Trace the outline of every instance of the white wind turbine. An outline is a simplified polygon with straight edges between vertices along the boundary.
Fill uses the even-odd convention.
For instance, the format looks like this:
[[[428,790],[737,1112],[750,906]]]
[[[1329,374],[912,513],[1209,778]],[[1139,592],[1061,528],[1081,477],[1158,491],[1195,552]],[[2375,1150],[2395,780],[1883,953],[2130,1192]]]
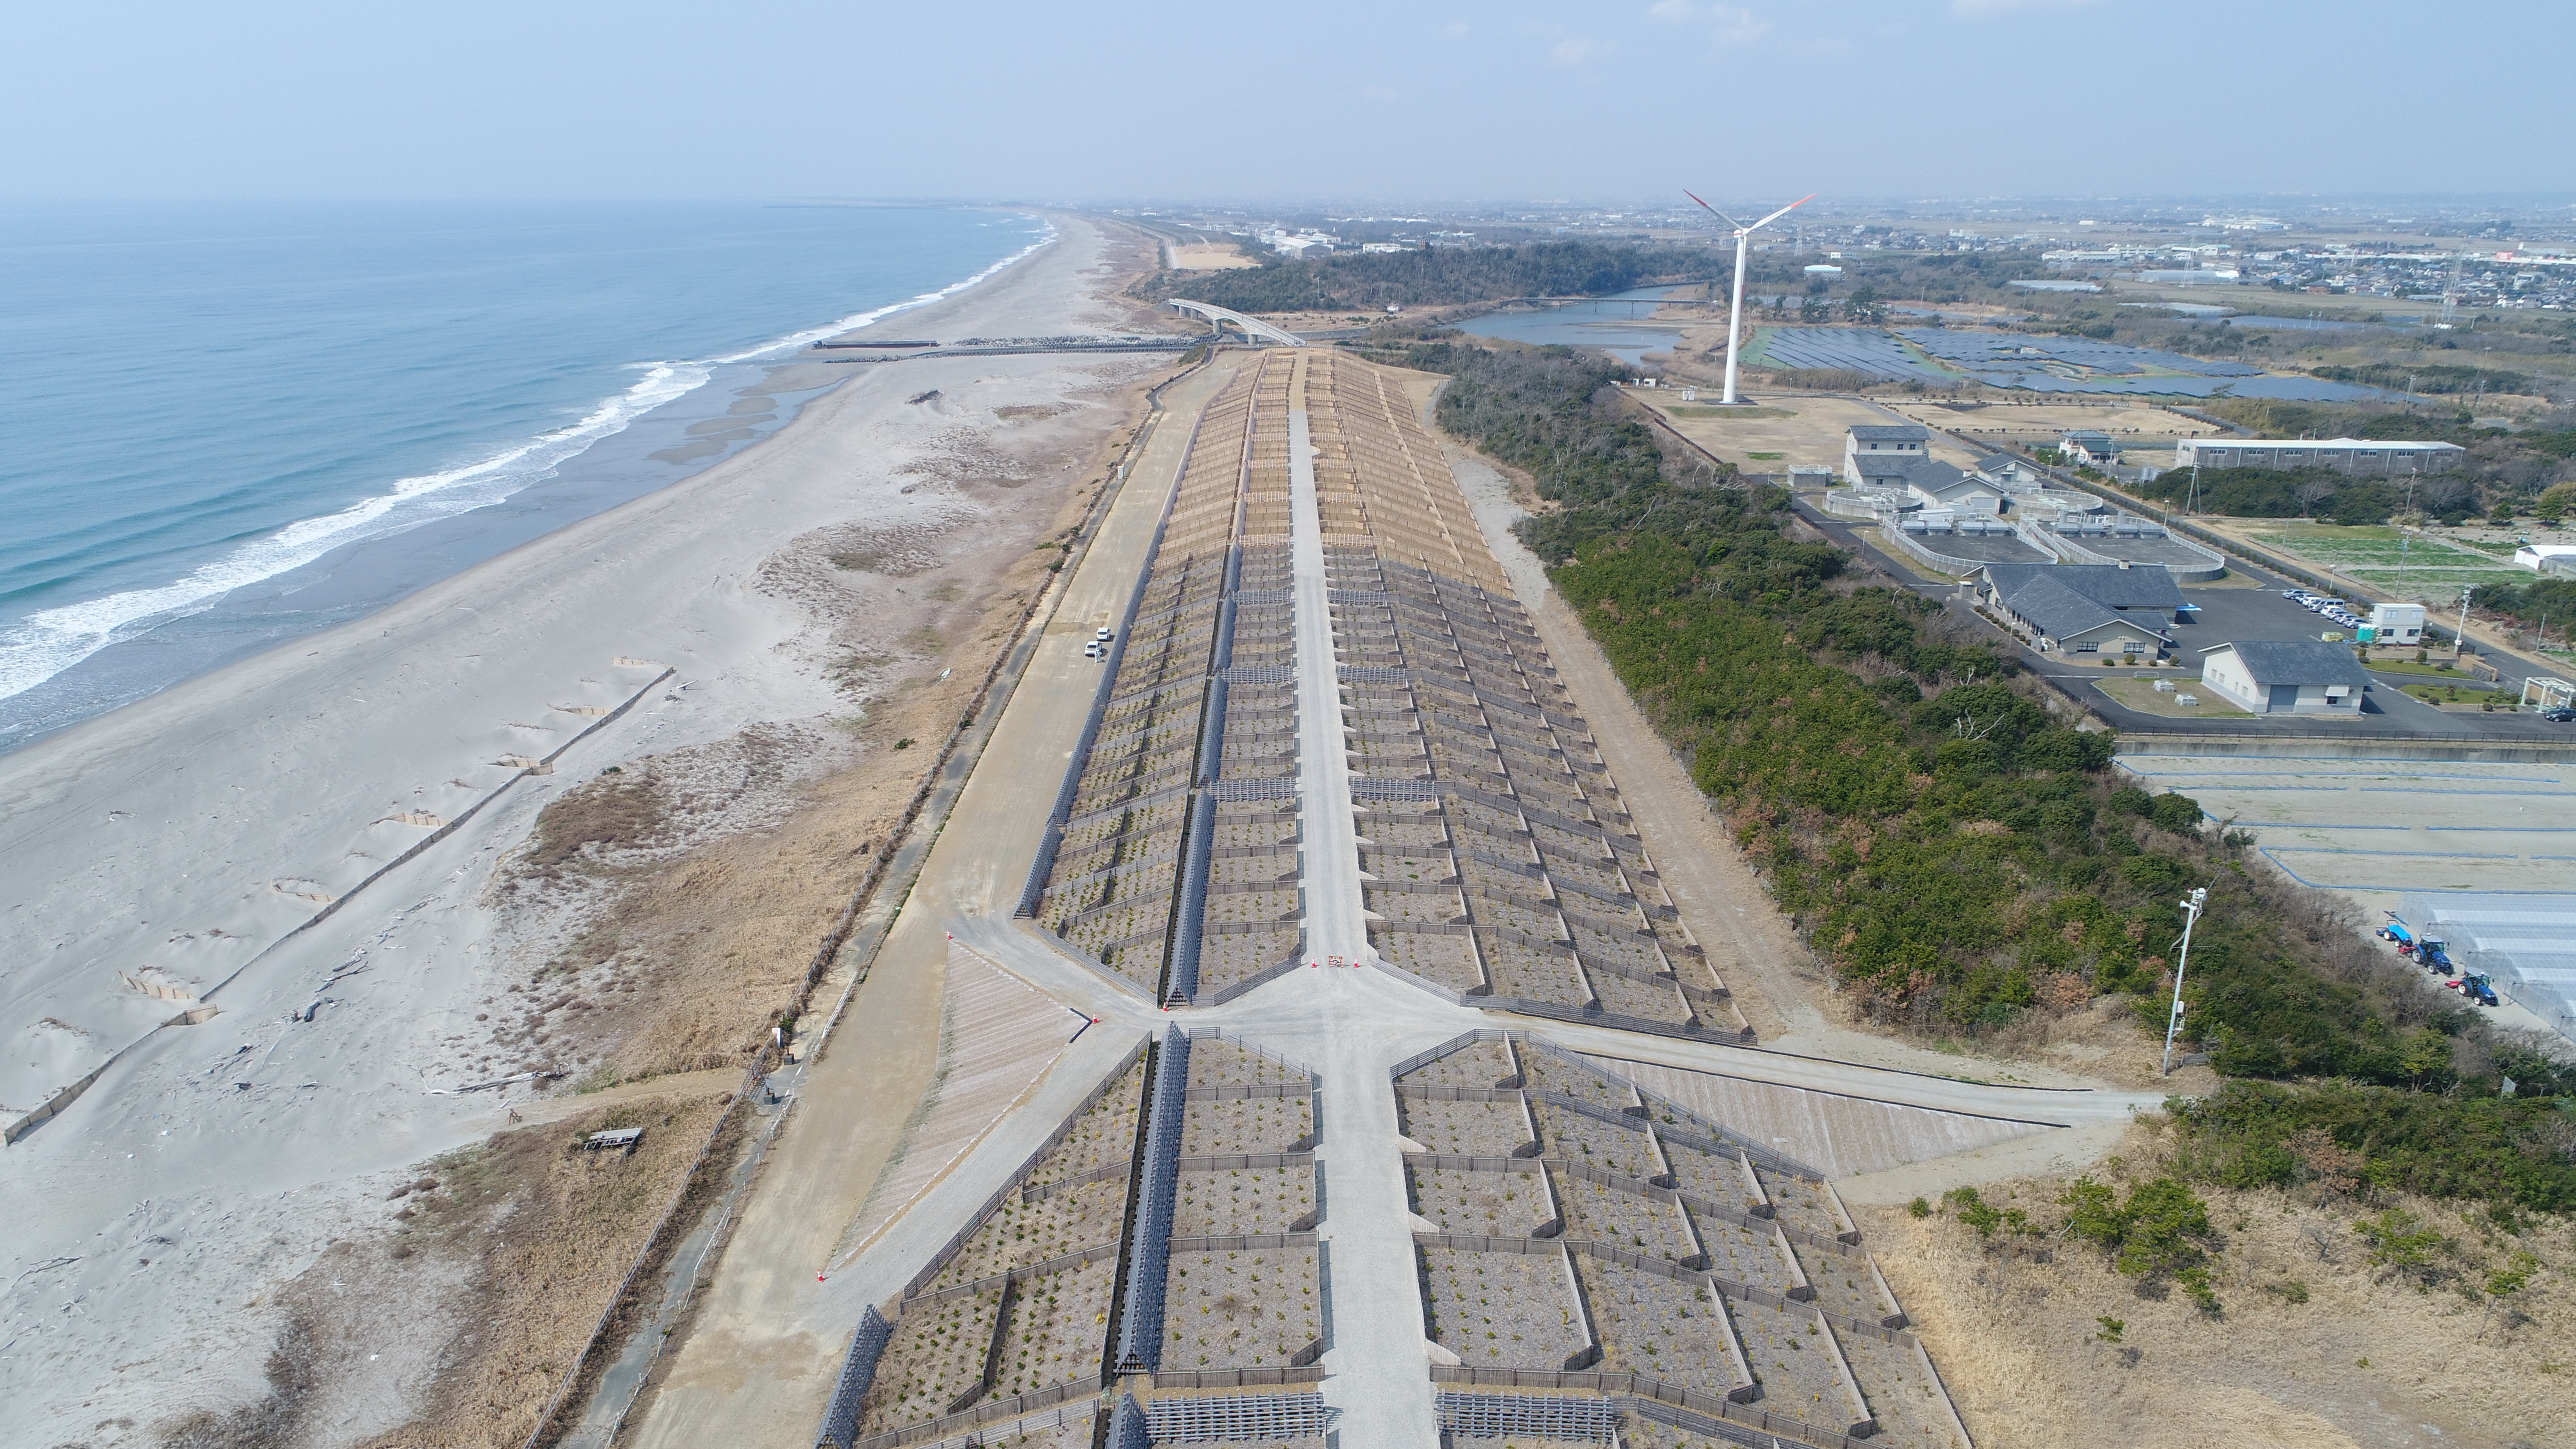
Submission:
[[[1751,234],[1813,198],[1814,192],[1748,225],[1739,224],[1685,189],[1685,195],[1734,229],[1735,251],[1735,267],[1727,349],[1723,405],[1736,404],[1737,362],[1741,311],[1744,294],[1745,266],[1748,239]]]

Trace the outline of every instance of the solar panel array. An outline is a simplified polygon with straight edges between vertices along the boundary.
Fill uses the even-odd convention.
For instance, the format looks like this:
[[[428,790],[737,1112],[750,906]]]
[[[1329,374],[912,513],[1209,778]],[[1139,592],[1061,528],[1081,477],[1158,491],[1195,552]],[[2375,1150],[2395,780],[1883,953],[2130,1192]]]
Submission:
[[[1746,360],[1762,366],[1809,369],[1846,369],[1889,380],[1921,379],[1947,382],[1952,378],[1907,350],[1893,334],[1877,329],[1807,327],[1761,328]]]
[[[2393,395],[2379,389],[2315,378],[2271,375],[2245,364],[2201,359],[2092,339],[1932,328],[1881,329],[1782,326],[1759,328],[1745,358],[1754,365],[1778,368],[1850,370],[1878,380],[1976,384],[2001,389],[2070,394],[2211,397],[2220,395],[2306,401],[2344,401]]]
[[[1897,334],[1929,353],[1971,371],[2017,368],[2033,361],[2052,359],[2115,375],[2134,375],[2150,368],[2203,376],[2260,376],[2262,369],[2235,362],[2214,361],[2087,338],[2012,333],[1962,332],[1937,328],[1910,328]],[[2042,354],[2039,358],[2025,357],[2026,353]]]

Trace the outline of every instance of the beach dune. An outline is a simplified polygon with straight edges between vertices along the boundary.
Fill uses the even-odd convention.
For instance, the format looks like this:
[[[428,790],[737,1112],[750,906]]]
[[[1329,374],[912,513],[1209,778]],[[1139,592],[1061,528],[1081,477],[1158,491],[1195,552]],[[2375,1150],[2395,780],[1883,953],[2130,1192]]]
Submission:
[[[892,538],[978,530],[972,475],[1012,416],[1052,419],[1068,461],[1011,481],[1062,499],[1095,441],[1129,418],[1102,402],[1171,361],[1036,354],[859,364],[778,435],[693,479],[573,525],[414,594],[375,615],[191,681],[5,757],[0,757],[0,1117],[15,1124],[67,1102],[0,1152],[0,1310],[22,1336],[0,1358],[12,1442],[53,1443],[90,1434],[103,1413],[142,1420],[261,1393],[277,1287],[381,1223],[385,1188],[423,1160],[494,1131],[503,1093],[458,1089],[557,1061],[526,1045],[496,1056],[484,1001],[503,988],[512,944],[488,888],[547,802],[621,761],[721,741],[762,722],[855,720],[868,702],[831,660],[838,628],[780,574],[781,552],[824,529],[861,527]],[[1079,218],[1056,218],[1057,241],[977,288],[891,320],[909,336],[1043,336],[1132,326],[1130,305],[1098,294],[1114,242]],[[416,1376],[350,1398],[343,1439],[404,1423],[423,1391]],[[444,1330],[434,1304],[385,1329],[387,1377],[421,1373]]]

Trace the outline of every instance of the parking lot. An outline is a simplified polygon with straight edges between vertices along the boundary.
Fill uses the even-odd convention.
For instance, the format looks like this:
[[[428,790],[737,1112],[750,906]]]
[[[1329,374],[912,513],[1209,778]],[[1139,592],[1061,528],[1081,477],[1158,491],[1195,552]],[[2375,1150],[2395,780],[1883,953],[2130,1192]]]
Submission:
[[[2403,685],[2435,682],[2472,683],[2468,675],[2434,677],[2374,669],[2360,718],[2327,720],[2308,714],[2209,720],[2211,732],[2352,732],[2368,736],[2473,735],[2509,742],[2544,740],[2576,744],[2576,726],[2552,723],[2532,715],[2443,710],[2404,694]],[[2287,584],[2230,559],[2231,579],[2217,586],[2182,589],[2184,600],[2197,607],[2189,622],[2175,625],[2177,676],[2197,676],[2205,652],[2225,642],[2317,640],[2330,633],[2350,638],[2351,630],[2280,595]],[[2038,672],[2074,687],[2117,728],[2149,732],[2198,728],[2198,723],[2131,711],[2096,687],[2094,673],[2055,656],[2026,655]],[[2510,656],[2496,655],[2503,685],[2494,698],[2512,702],[2532,667]],[[2448,657],[2446,649],[2437,646],[2427,651],[2435,662]]]

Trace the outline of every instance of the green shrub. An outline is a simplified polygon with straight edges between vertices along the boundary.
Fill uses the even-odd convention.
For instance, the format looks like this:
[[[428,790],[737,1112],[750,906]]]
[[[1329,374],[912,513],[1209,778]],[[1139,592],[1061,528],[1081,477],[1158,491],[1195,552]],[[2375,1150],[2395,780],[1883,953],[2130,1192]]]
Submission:
[[[2178,834],[2197,833],[2205,814],[2196,800],[2176,793],[2168,793],[2154,799],[2148,813],[2150,819],[2158,827]]]

